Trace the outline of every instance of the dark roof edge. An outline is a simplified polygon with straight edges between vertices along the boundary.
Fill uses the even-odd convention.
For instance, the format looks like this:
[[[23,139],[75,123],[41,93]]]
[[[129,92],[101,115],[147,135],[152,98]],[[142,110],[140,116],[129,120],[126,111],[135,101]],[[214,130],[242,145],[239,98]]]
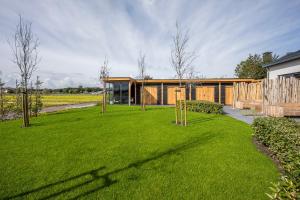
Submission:
[[[269,64],[263,65],[263,67],[272,67],[276,65],[291,61],[298,59],[300,59],[300,54],[298,54],[296,55],[285,59],[279,60]]]

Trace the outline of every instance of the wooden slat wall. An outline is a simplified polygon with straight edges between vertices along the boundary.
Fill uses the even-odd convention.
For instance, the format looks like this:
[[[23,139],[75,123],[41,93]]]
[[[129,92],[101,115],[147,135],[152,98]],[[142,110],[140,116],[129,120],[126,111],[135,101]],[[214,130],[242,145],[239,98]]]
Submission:
[[[215,86],[197,86],[196,89],[196,100],[204,100],[214,102],[215,100]]]
[[[233,103],[233,86],[225,86],[225,105],[232,105]]]
[[[243,101],[254,102],[259,103],[262,107],[262,112],[267,115],[276,116],[284,116],[287,114],[282,111],[287,109],[283,109],[283,107],[288,108],[294,110],[298,109],[300,102],[300,80],[294,77],[287,78],[283,77],[280,77],[276,79],[265,79],[260,82],[256,83],[234,83],[233,94],[234,98],[233,103],[233,107],[236,107],[238,101]]]
[[[253,83],[248,83],[242,82],[240,83],[234,83],[233,94],[234,98],[233,100],[234,102],[239,101],[255,101],[262,100],[262,84],[261,82]]]
[[[157,104],[158,98],[157,94],[158,94],[157,90],[157,86],[146,86],[144,87],[145,93],[145,104]],[[142,99],[142,96],[141,97]]]
[[[280,77],[277,79],[271,80],[264,79],[262,83],[262,88],[263,86],[264,93],[263,97],[264,97],[263,101],[265,105],[276,105],[288,103],[300,103],[300,80],[296,78],[293,77],[289,78]]]
[[[175,104],[175,90],[179,88],[175,86],[168,86],[167,89],[168,98],[167,103],[171,105]],[[181,88],[181,92],[176,94],[178,94],[178,100],[184,100],[186,96],[186,93],[185,88]]]

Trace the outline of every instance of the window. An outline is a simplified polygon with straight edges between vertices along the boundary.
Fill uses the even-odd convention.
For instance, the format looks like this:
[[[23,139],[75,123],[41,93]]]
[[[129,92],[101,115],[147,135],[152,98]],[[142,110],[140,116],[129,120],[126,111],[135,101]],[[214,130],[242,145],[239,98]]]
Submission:
[[[128,102],[128,82],[115,82],[117,83],[113,83],[113,96],[112,100],[114,104],[127,104]]]

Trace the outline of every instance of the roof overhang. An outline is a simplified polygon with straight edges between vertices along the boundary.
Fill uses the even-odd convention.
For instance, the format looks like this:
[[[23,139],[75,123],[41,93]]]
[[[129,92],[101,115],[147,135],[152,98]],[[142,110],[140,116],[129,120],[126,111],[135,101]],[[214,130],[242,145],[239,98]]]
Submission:
[[[148,83],[166,83],[164,84],[171,83],[180,83],[180,80],[178,79],[150,79],[148,80],[134,79],[130,77],[110,77],[108,78],[104,81],[108,83],[121,82],[130,82],[143,83],[141,82]],[[224,83],[243,82],[258,82],[261,80],[250,79],[230,78],[213,78],[209,79],[182,79],[181,82],[184,83]]]

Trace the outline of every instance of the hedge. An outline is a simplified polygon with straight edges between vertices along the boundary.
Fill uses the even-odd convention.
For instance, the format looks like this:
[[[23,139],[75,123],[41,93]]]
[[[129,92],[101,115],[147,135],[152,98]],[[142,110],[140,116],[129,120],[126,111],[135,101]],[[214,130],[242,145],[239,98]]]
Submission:
[[[221,104],[216,103],[207,101],[192,100],[194,101],[186,101],[187,106],[187,110],[197,112],[211,113],[222,114],[223,112],[223,105]],[[183,101],[182,103],[184,103]],[[179,105],[178,103],[177,105]]]
[[[285,172],[282,176],[279,182],[275,184],[271,187],[272,193],[267,195],[272,199],[300,199],[300,128],[295,121],[287,118],[256,118],[253,123],[254,134],[257,139],[271,150],[280,162]]]

